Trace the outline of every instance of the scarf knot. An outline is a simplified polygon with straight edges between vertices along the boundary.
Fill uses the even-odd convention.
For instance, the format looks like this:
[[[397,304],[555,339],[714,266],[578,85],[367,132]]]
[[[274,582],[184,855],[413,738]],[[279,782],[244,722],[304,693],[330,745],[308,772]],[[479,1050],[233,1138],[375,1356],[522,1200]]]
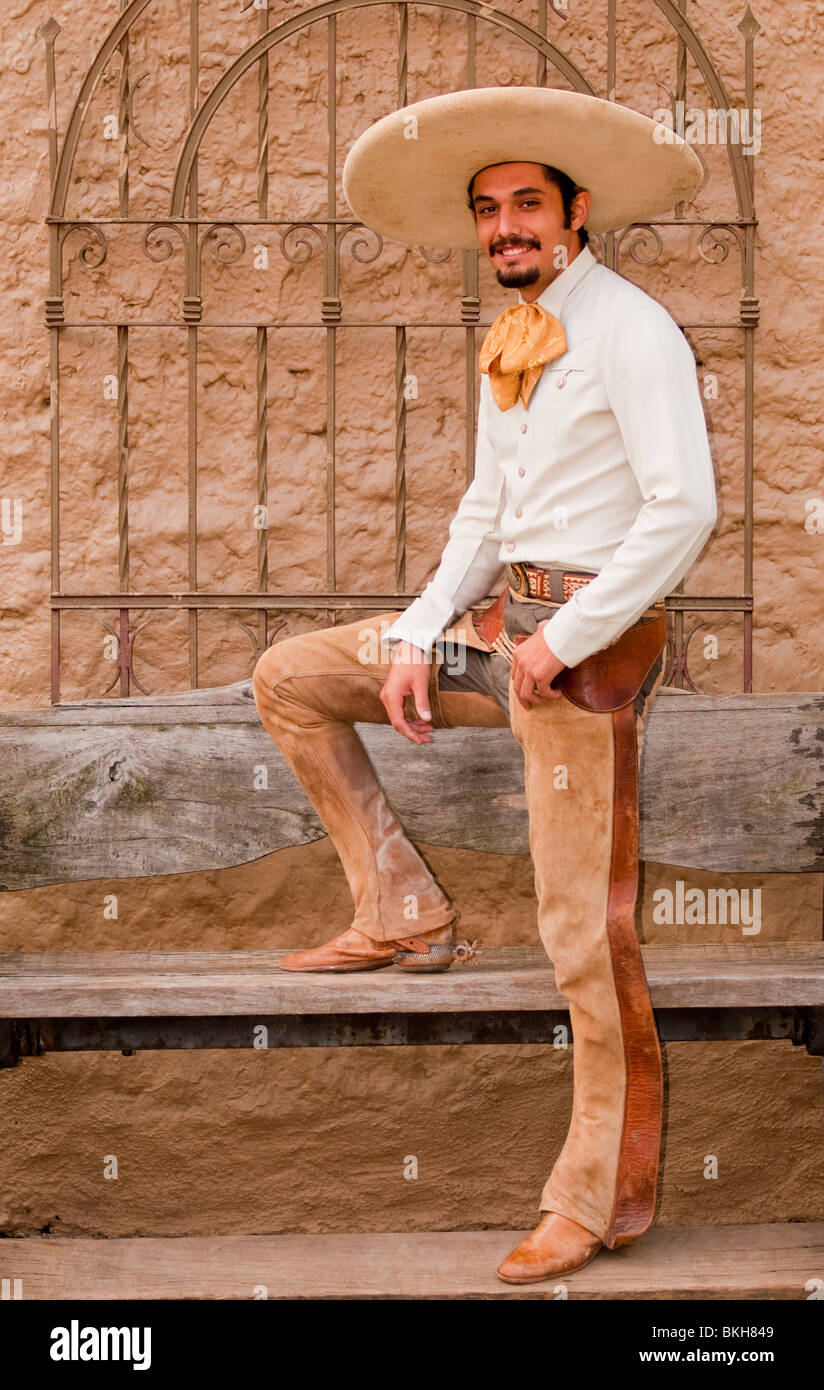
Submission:
[[[567,351],[564,330],[560,321],[536,303],[521,303],[505,309],[495,320],[487,332],[480,354],[480,371],[489,375],[492,394],[499,409],[505,411],[516,405],[519,399],[525,407],[546,363]]]

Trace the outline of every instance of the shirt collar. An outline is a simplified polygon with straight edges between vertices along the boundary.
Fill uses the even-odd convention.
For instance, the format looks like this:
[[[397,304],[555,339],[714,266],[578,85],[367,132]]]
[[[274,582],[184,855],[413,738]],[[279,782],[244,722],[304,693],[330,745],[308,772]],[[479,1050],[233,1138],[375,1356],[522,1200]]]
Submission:
[[[575,258],[556,277],[534,302],[538,304],[547,312],[557,317],[564,301],[590,269],[599,263],[588,246],[584,246]],[[518,298],[519,303],[525,302],[519,291]]]

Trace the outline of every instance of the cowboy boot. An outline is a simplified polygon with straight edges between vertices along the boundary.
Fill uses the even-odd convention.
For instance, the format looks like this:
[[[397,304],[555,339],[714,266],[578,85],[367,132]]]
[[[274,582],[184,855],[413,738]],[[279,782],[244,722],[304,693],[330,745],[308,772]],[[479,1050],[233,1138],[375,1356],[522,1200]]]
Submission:
[[[456,956],[453,945],[454,933],[451,923],[434,931],[396,941],[378,941],[353,926],[329,942],[317,948],[291,953],[280,960],[280,968],[290,971],[338,973],[380,969],[398,962],[403,969],[421,972],[447,970]]]
[[[499,1278],[509,1283],[524,1284],[575,1271],[590,1263],[602,1248],[603,1243],[599,1237],[579,1224],[557,1212],[546,1212],[538,1226],[502,1262],[496,1271]]]

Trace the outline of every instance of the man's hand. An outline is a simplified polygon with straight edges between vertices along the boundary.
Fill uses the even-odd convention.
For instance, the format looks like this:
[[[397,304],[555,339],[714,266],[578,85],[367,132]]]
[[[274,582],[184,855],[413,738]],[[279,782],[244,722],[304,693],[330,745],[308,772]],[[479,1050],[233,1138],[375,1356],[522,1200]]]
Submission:
[[[432,742],[431,712],[429,708],[429,686],[432,664],[421,649],[408,642],[402,641],[393,655],[391,670],[380,692],[380,698],[388,714],[392,726],[412,743],[419,744]],[[404,700],[408,696],[412,697],[418,718],[406,719],[404,715]]]
[[[532,704],[563,696],[561,691],[550,684],[565,666],[554,654],[547,645],[542,632],[548,619],[539,623],[535,633],[525,641],[516,646],[512,667],[512,680],[515,693],[524,708],[529,709]]]

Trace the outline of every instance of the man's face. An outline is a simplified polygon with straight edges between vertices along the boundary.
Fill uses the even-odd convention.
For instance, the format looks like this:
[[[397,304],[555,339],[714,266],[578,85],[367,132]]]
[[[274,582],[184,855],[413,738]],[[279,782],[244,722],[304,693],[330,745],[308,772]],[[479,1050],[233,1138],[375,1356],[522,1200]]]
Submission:
[[[574,198],[570,227],[565,227],[562,196],[557,186],[547,182],[542,165],[530,162],[509,162],[488,167],[476,174],[472,188],[473,209],[479,242],[494,268],[499,282],[506,287],[520,289],[524,300],[532,302],[578,252],[577,228],[586,220],[591,199],[589,193],[583,191]]]

